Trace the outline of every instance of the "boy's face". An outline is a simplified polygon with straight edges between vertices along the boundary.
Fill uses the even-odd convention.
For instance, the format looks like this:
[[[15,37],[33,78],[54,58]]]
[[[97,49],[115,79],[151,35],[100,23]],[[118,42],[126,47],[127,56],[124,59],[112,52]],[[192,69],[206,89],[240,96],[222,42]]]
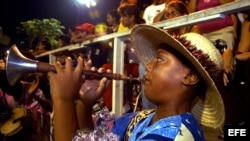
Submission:
[[[146,65],[146,72],[144,76],[145,78],[144,87],[144,91],[147,98],[152,102],[156,104],[160,104],[165,103],[168,101],[173,101],[171,100],[177,99],[178,100],[181,96],[177,91],[183,87],[182,82],[185,77],[186,77],[189,70],[178,58],[171,53],[165,50],[161,49],[160,48],[157,52],[155,57],[151,62]]]

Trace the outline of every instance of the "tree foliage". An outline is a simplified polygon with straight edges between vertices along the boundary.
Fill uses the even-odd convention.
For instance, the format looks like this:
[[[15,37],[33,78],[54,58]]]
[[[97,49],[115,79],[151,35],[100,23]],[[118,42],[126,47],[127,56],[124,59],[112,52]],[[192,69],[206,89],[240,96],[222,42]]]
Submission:
[[[38,38],[40,39],[46,37],[48,37],[50,40],[51,44],[53,48],[56,48],[57,44],[57,37],[58,37],[63,34],[63,29],[65,29],[65,27],[61,25],[61,23],[59,20],[52,18],[48,19],[34,19],[23,22],[20,22],[21,26],[19,27],[17,27],[17,32],[20,33],[24,32],[28,37],[28,41],[30,44],[31,47],[32,45],[34,40]]]

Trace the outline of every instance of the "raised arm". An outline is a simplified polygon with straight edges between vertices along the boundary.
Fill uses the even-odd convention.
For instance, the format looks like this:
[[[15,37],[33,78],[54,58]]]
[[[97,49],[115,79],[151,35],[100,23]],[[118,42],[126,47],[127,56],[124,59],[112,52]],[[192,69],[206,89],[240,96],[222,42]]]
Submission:
[[[189,13],[197,12],[196,11],[197,0],[190,0],[188,4],[187,5],[187,6]]]
[[[51,95],[53,103],[54,109],[54,140],[57,141],[68,141],[72,140],[78,129],[78,124],[76,114],[76,109],[75,102],[77,98],[79,90],[81,86],[83,80],[82,77],[83,63],[83,59],[82,58],[78,58],[78,63],[77,67],[73,70],[73,63],[71,58],[66,58],[66,62],[65,69],[58,63],[55,64],[56,72],[57,73],[51,72],[48,73],[51,89]]]
[[[55,141],[67,141],[72,140],[75,135],[77,130],[79,130],[79,125],[81,125],[81,129],[93,129],[92,112],[92,107],[95,102],[101,97],[106,85],[106,77],[100,80],[85,80],[83,83],[83,59],[78,57],[78,64],[76,68],[73,68],[73,63],[71,58],[66,58],[66,64],[64,69],[58,62],[55,66],[57,73],[51,72],[48,73],[49,79],[50,77],[51,92],[54,108],[54,137]],[[79,116],[83,117],[81,118],[78,123]],[[78,93],[81,88],[80,94]]]
[[[236,58],[243,61],[248,59],[250,56],[250,39],[249,41],[250,37],[250,21],[245,21],[242,25],[240,40],[238,47],[237,52]]]
[[[79,93],[79,99],[77,102],[77,113],[80,129],[86,129],[93,130],[94,128],[92,113],[92,108],[95,103],[101,98],[105,88],[106,88],[106,78],[104,78],[100,80],[95,79],[89,80],[85,80],[85,81],[82,86]]]
[[[224,4],[236,1],[234,0],[219,0],[220,4]]]

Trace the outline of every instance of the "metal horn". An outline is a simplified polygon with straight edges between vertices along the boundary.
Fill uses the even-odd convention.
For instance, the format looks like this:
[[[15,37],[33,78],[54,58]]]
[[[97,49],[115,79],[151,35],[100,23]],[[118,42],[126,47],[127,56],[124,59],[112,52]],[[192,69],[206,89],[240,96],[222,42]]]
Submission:
[[[15,45],[11,47],[7,56],[6,63],[6,75],[7,79],[12,87],[19,79],[19,78],[25,74],[30,73],[38,73],[36,72],[42,73],[46,73],[50,71],[56,72],[55,66],[45,62],[38,62],[40,61],[30,59],[24,56],[18,49]],[[128,80],[133,81],[131,80],[141,81],[141,79],[139,78],[133,78],[132,76],[128,76],[124,74],[108,73],[100,73],[94,72],[87,70],[83,70],[83,74],[92,78],[98,78],[107,77],[108,79],[123,80]]]
[[[15,85],[15,84],[19,78],[25,74],[30,73],[42,72],[55,71],[55,70],[54,66],[48,63],[40,62],[36,61],[38,60],[33,60],[26,57],[21,53],[15,45],[13,45],[10,49],[8,55],[7,53],[6,66],[6,75],[7,79],[12,86]]]

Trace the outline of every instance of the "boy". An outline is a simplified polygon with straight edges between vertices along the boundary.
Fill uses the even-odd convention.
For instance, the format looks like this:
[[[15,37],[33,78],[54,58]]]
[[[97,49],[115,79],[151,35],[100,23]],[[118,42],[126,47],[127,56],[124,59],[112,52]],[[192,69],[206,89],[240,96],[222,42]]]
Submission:
[[[113,132],[119,135],[120,140],[128,140],[132,141],[139,140],[192,140],[201,141],[205,140],[200,125],[217,128],[221,126],[224,122],[225,115],[223,102],[218,87],[222,82],[222,59],[219,52],[210,41],[201,35],[194,33],[188,33],[181,36],[174,37],[162,30],[149,25],[136,25],[131,32],[131,37],[135,51],[140,61],[145,67],[146,72],[143,78],[145,96],[156,105],[156,109],[143,111],[136,113],[131,113],[125,114],[116,120],[114,125]],[[67,141],[72,139],[78,129],[78,122],[76,119],[75,102],[81,85],[82,79],[83,60],[79,57],[77,66],[73,71],[71,58],[67,58],[65,70],[58,64],[55,65],[57,73],[49,72],[50,82],[55,115],[55,141]],[[91,109],[96,100],[100,98],[104,89],[107,79],[103,78],[97,87],[90,88],[78,98],[84,103],[83,109],[85,116],[83,121],[84,129],[93,129],[93,124],[91,114]]]

